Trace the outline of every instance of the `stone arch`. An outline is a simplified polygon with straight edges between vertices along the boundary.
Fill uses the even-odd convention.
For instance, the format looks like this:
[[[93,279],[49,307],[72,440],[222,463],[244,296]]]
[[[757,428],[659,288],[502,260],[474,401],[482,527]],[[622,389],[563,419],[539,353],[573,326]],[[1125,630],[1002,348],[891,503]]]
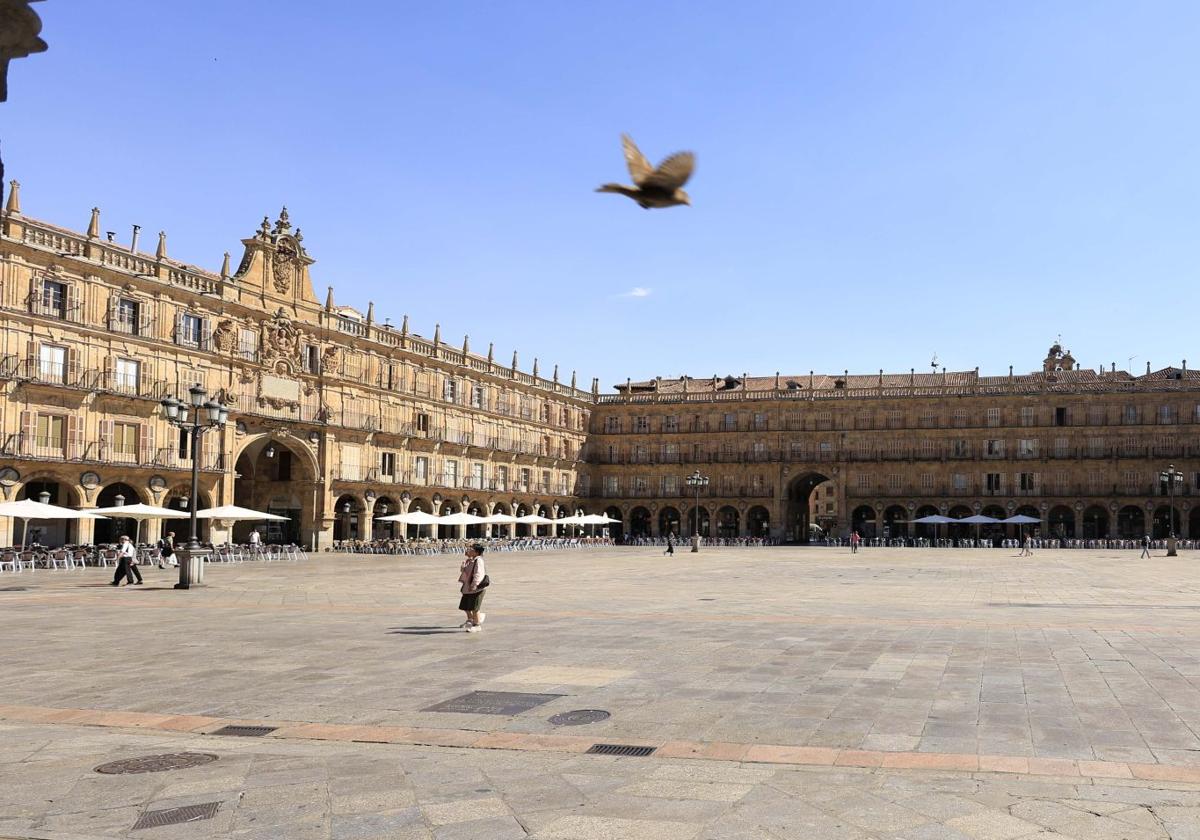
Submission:
[[[127,535],[136,542],[139,532],[139,526],[137,520],[116,517],[110,515],[108,519],[98,519],[93,522],[94,541],[98,544],[107,544],[116,542],[121,535]],[[143,496],[132,485],[122,482],[112,482],[102,488],[98,494],[96,506],[101,508],[115,506],[119,504],[130,505],[141,503],[148,503],[148,493]]]
[[[946,526],[948,536],[953,539],[967,539],[974,536],[974,526],[958,523],[951,523]],[[958,504],[951,507],[947,515],[951,518],[956,519],[961,519],[973,515],[971,508],[964,504]]]
[[[693,534],[697,533],[704,538],[711,536],[711,528],[710,515],[708,509],[702,505],[698,507],[693,506],[688,509],[684,522],[684,527],[688,529],[688,534]]]
[[[34,520],[27,523],[13,517],[12,522],[12,544],[16,546],[36,543],[50,547],[80,543],[80,520]],[[79,509],[82,503],[82,494],[76,485],[52,474],[37,474],[22,479],[22,483],[14,495],[14,500],[29,499],[40,502],[43,493],[48,494],[48,504]],[[28,525],[28,537],[24,530]]]
[[[1173,533],[1177,536],[1181,533],[1182,520],[1179,508],[1168,505],[1160,505],[1153,511],[1152,528],[1152,536],[1156,539],[1167,539],[1171,534],[1172,525],[1174,529]]]
[[[470,514],[483,517],[489,514],[486,508],[486,504],[477,500],[469,500],[463,506],[464,511]],[[482,539],[485,535],[486,525],[475,524],[466,526],[466,539]]]
[[[1075,537],[1075,511],[1067,505],[1056,505],[1049,511],[1048,518],[1049,535],[1054,538],[1071,539]]]
[[[740,524],[740,515],[737,509],[731,505],[724,505],[717,512],[717,536],[721,538],[733,538],[739,536]]]
[[[908,512],[902,505],[894,504],[884,509],[883,516],[883,522],[884,536],[891,538],[906,538],[908,534]]]
[[[752,537],[763,538],[769,537],[770,533],[770,512],[765,506],[757,505],[749,509],[747,516],[747,523],[748,535]]]
[[[677,538],[682,537],[681,524],[681,516],[679,510],[669,505],[662,508],[659,512],[658,520],[659,532],[664,537],[668,534],[672,534]]]
[[[624,543],[625,525],[627,518],[619,507],[614,505],[608,507],[605,512],[610,518],[618,520],[617,522],[610,523],[604,528],[616,543]]]
[[[935,539],[937,535],[938,526],[931,524],[922,524],[914,524],[914,534],[916,538]],[[914,519],[921,519],[931,516],[939,515],[940,512],[935,505],[926,504],[917,508],[915,512]]]
[[[400,513],[402,509],[398,498],[387,495],[378,496],[371,508],[372,524],[372,537],[376,539],[391,540],[398,539],[402,532],[403,527],[400,523],[379,521],[381,517],[394,515]]]
[[[1120,509],[1117,515],[1117,527],[1118,537],[1124,539],[1139,539],[1147,534],[1144,509],[1137,505],[1126,505]]]
[[[1082,512],[1082,536],[1086,539],[1094,539],[1107,537],[1109,530],[1109,513],[1102,505],[1091,505]]]
[[[820,510],[815,518],[812,514],[812,494],[818,486],[831,480],[829,476],[819,472],[812,471],[799,474],[787,484],[787,511],[784,529],[784,536],[787,541],[807,544],[811,538],[811,526],[823,522],[832,528],[836,525],[836,519],[829,519]]]
[[[631,538],[650,537],[651,533],[651,525],[652,519],[650,511],[645,507],[640,505],[633,508],[630,513],[628,533]]]
[[[997,523],[993,524],[984,524],[980,526],[980,533],[982,537],[990,539],[1002,539],[1005,535],[1005,530],[1007,526]],[[989,504],[984,506],[980,512],[981,515],[1000,520],[1007,518],[1007,513],[1001,505],[997,504]]]
[[[338,496],[334,503],[334,516],[333,539],[339,541],[362,539],[365,531],[363,518],[367,515],[365,502],[354,495],[347,492]]]
[[[245,542],[252,530],[265,531],[270,541],[315,545],[322,518],[333,519],[336,524],[341,515],[337,509],[324,511],[318,483],[321,473],[315,454],[307,443],[287,432],[277,431],[252,434],[236,449],[233,501],[236,505],[287,517],[287,521],[262,523],[240,522],[234,524],[230,538],[235,542]],[[365,534],[364,523],[360,523],[359,534]]]
[[[1193,540],[1200,539],[1200,505],[1191,508],[1188,517],[1188,530],[1189,538]]]
[[[164,494],[162,506],[180,512],[179,518],[160,520],[158,530],[160,536],[172,532],[175,545],[183,545],[188,542],[190,534],[190,511],[194,504],[199,511],[213,506],[213,495],[201,486],[198,500],[192,500],[190,496],[190,484],[179,483],[169,488]],[[197,537],[201,542],[208,540],[209,520],[197,518]]]
[[[553,530],[554,526],[545,524],[539,524],[534,527],[534,533],[538,536],[548,536],[553,535]],[[546,518],[552,518],[550,509],[547,504],[539,503],[534,505],[534,513]]]
[[[875,537],[877,532],[877,514],[874,507],[867,504],[857,506],[853,511],[851,518],[851,531],[857,531],[862,538],[867,539]]]

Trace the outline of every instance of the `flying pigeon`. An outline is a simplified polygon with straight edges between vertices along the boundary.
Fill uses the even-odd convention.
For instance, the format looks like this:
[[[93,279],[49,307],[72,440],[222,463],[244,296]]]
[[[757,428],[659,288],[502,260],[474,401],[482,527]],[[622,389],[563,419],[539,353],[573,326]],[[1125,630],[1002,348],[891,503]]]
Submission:
[[[692,152],[678,152],[665,159],[654,169],[629,136],[622,134],[622,141],[626,162],[635,186],[631,187],[612,183],[602,185],[595,191],[622,194],[634,200],[645,209],[662,208],[684,204],[691,206],[690,197],[681,187],[689,180],[694,168],[696,158]]]

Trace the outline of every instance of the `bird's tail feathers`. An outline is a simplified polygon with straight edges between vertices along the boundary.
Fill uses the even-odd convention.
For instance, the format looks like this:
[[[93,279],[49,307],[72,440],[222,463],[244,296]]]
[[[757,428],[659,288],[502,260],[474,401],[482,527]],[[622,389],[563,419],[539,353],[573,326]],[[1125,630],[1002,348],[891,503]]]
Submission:
[[[611,183],[607,184],[603,184],[595,190],[596,192],[625,194],[628,190],[628,188],[618,184]]]

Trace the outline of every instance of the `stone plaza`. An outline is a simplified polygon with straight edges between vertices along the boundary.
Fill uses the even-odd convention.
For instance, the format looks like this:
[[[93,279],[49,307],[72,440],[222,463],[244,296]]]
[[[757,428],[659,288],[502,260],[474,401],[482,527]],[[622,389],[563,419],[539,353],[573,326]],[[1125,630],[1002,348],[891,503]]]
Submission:
[[[1200,645],[1193,553],[1139,560],[1137,551],[1040,551],[1025,559],[1003,550],[812,548],[711,549],[664,559],[655,547],[493,554],[483,633],[458,630],[455,556],[312,555],[306,562],[213,564],[202,588],[176,593],[173,572],[147,569],[145,586],[111,588],[106,569],[24,572],[0,577],[5,676],[0,690],[0,838],[63,840],[106,837],[373,838],[845,838],[1192,838],[1200,836]],[[94,772],[109,762],[178,753],[213,755],[203,766],[121,775]],[[654,748],[647,756],[588,754],[596,744]],[[259,738],[213,734],[227,726],[265,726]],[[582,709],[607,712],[588,724],[555,716]]]

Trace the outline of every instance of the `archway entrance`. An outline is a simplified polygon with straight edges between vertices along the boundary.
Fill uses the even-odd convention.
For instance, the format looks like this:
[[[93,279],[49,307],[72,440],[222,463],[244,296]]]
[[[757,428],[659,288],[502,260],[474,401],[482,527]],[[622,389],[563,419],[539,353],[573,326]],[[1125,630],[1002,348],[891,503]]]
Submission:
[[[1121,539],[1139,539],[1147,533],[1145,525],[1145,516],[1141,507],[1133,505],[1126,505],[1118,513],[1117,521],[1118,535]]]
[[[372,533],[373,539],[388,540],[394,540],[398,538],[399,531],[402,526],[395,522],[379,521],[381,517],[390,516],[400,513],[401,508],[397,500],[387,496],[377,498],[372,510]]]
[[[49,547],[55,547],[78,543],[78,520],[34,520],[28,523],[28,538],[22,533],[27,524],[19,519],[13,518],[13,544],[18,547],[24,543],[30,545],[38,544]],[[29,481],[21,489],[17,496],[18,500],[27,499],[37,502],[42,502],[44,493],[46,503],[63,507],[77,508],[79,503],[75,492],[67,485],[50,479]]]
[[[1004,539],[1006,526],[998,523],[992,524],[985,524],[980,527],[980,533],[982,538],[994,541]],[[984,507],[981,511],[981,515],[1000,520],[1007,518],[1007,514],[1000,505],[992,504]]]
[[[675,507],[667,506],[660,511],[659,516],[659,534],[665,537],[668,534],[672,534],[677,538],[681,537],[682,533],[680,529],[681,520],[680,513]]]
[[[1178,508],[1172,508],[1167,505],[1161,505],[1154,511],[1152,536],[1156,539],[1167,539],[1171,533],[1172,521],[1173,519],[1174,533],[1177,537],[1181,532],[1181,516]]]
[[[338,541],[356,540],[362,538],[362,525],[361,518],[364,514],[364,510],[356,497],[349,494],[344,494],[335,501],[335,516],[333,530],[333,540]]]
[[[107,519],[98,519],[93,522],[95,544],[106,544],[115,543],[121,535],[126,535],[136,542],[138,534],[138,520],[111,516]],[[96,506],[102,508],[123,505],[130,505],[144,502],[136,490],[126,483],[114,483],[102,489],[97,498]]]
[[[907,510],[899,505],[891,505],[885,509],[883,520],[883,537],[891,539],[908,537],[908,519]]]
[[[651,515],[649,510],[640,506],[635,508],[630,512],[629,533],[632,538],[645,538],[650,536],[651,526]]]
[[[852,531],[857,531],[862,539],[869,539],[876,536],[876,512],[874,508],[868,505],[860,505],[853,511],[851,523],[851,527]]]
[[[1083,513],[1082,520],[1083,538],[1088,539],[1105,538],[1108,534],[1108,528],[1109,518],[1108,513],[1102,506],[1094,505],[1087,508]]]
[[[914,525],[914,534],[916,538],[933,540],[937,538],[937,526],[932,524],[921,523]],[[938,509],[932,505],[924,505],[916,509],[914,519],[923,519],[930,516],[940,515]]]
[[[238,522],[233,526],[231,539],[235,542],[247,542],[251,530],[258,528],[265,542],[307,544],[315,543],[316,529],[320,527],[317,521],[317,488],[311,454],[303,449],[303,444],[285,437],[268,438],[264,437],[249,443],[235,462],[234,504],[255,510],[286,517],[287,521],[253,522]],[[336,519],[342,518],[342,511],[338,509],[332,512]],[[363,513],[359,504],[359,514]]]
[[[162,520],[159,530],[160,535],[173,534],[174,545],[183,546],[188,542],[190,531],[190,513],[193,502],[189,496],[189,487],[181,486],[169,491],[163,507],[179,511],[179,518]],[[207,541],[209,520],[197,518],[197,539],[202,542]],[[199,511],[212,506],[211,501],[204,491],[200,491],[200,499],[194,502]]]
[[[1070,539],[1075,537],[1075,513],[1071,508],[1065,505],[1059,505],[1050,510],[1048,519],[1050,534],[1054,537],[1062,539]]]
[[[605,527],[608,533],[616,543],[624,543],[624,532],[625,524],[623,521],[623,516],[619,507],[611,506],[604,511],[608,517],[619,521],[610,523]]]
[[[808,544],[812,538],[812,526],[822,522],[831,527],[836,525],[836,520],[820,519],[825,515],[819,510],[815,519],[812,510],[812,497],[816,487],[830,480],[827,476],[814,472],[799,475],[789,483],[787,491],[787,511],[784,538],[790,542]]]
[[[710,535],[710,517],[707,508],[702,507],[693,507],[688,510],[684,526],[689,537],[694,533],[698,533],[703,538],[708,538]]]
[[[751,537],[762,538],[768,537],[770,532],[770,513],[764,506],[755,506],[750,509],[747,515],[748,528],[748,532]]]
[[[718,537],[727,539],[737,537],[739,532],[740,514],[733,506],[724,506],[718,510],[717,517],[717,529]]]

